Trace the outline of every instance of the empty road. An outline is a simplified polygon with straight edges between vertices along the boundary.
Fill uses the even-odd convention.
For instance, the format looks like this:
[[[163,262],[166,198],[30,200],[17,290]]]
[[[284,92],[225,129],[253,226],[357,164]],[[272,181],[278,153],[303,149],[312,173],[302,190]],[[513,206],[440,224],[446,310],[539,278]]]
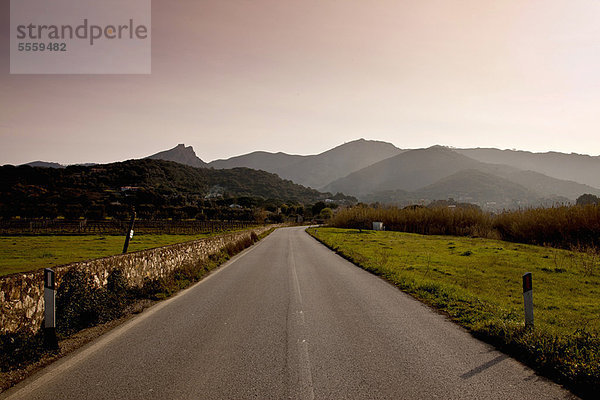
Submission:
[[[560,387],[537,376],[528,368],[473,338],[465,331],[380,279],[352,265],[318,243],[300,228],[279,229],[198,284],[167,301],[160,303],[78,351],[62,359],[0,396],[18,399],[519,399],[561,399],[574,397]]]

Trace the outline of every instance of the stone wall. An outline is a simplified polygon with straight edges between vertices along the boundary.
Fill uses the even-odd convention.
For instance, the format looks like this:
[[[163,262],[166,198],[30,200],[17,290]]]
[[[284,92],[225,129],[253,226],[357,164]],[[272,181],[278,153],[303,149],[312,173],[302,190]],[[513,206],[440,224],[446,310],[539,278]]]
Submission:
[[[104,286],[107,282],[108,275],[114,268],[121,268],[131,286],[141,286],[145,278],[154,279],[167,276],[174,270],[184,265],[206,259],[212,254],[217,253],[230,243],[235,243],[250,237],[252,231],[258,236],[272,227],[268,226],[201,239],[194,241],[157,248],[54,267],[57,287],[60,286],[61,279],[68,270],[75,269],[84,269],[92,275],[95,282],[98,287]],[[43,269],[35,271],[0,277],[0,334],[22,331],[29,331],[34,332],[40,329],[42,325],[44,312],[43,285],[44,281]]]

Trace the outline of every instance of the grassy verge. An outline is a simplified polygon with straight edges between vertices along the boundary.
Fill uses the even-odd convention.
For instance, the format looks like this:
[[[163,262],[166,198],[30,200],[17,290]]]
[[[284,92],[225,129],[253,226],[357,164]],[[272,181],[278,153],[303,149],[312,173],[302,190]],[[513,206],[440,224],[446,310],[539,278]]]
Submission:
[[[200,260],[182,266],[166,277],[158,279],[147,279],[142,287],[129,287],[121,270],[117,268],[110,273],[106,287],[99,288],[95,286],[91,275],[85,271],[73,269],[63,277],[57,291],[56,301],[57,305],[57,335],[60,341],[67,340],[73,335],[84,329],[107,323],[119,319],[129,313],[138,313],[140,303],[147,304],[149,300],[155,301],[165,299],[199,281],[208,273],[236,254],[268,235],[273,229],[259,236],[253,233],[248,238],[227,244],[224,249],[205,260]],[[4,375],[9,377],[0,380],[4,389],[22,379],[22,374],[14,374],[14,370],[22,370],[44,359],[53,359],[64,354],[45,348],[43,334],[16,333],[0,335],[0,379]]]
[[[310,228],[309,233],[344,257],[361,267],[383,277],[404,291],[432,306],[444,311],[454,320],[470,330],[475,335],[490,342],[533,367],[538,371],[569,387],[579,395],[592,397],[600,388],[600,271],[589,268],[591,254],[504,242],[496,240],[446,236],[428,236],[396,232],[380,232],[330,228]],[[532,271],[534,283],[535,330],[524,329],[522,305],[522,275]]]
[[[39,269],[118,254],[122,252],[125,236],[95,235],[83,236],[0,236],[0,276]],[[214,234],[184,235],[168,235],[135,235],[129,244],[128,252],[131,252],[190,241],[216,235]]]

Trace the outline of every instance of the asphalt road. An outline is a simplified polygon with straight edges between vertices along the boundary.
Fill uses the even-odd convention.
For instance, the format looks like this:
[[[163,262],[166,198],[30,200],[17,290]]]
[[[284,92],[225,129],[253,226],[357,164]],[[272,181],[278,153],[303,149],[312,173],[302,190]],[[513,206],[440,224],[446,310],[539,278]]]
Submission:
[[[3,395],[16,399],[373,399],[557,399],[575,398],[560,387],[537,376],[528,368],[473,338],[465,331],[380,279],[350,264],[321,245],[299,228],[279,229],[198,284],[169,300],[157,305],[78,351],[48,367]]]

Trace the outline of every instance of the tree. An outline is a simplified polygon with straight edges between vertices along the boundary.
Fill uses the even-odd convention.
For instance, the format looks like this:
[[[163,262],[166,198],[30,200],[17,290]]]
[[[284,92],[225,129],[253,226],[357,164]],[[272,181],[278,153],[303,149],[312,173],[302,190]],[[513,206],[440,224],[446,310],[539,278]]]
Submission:
[[[577,198],[576,203],[578,205],[600,205],[600,198],[597,196],[590,194],[584,194]]]
[[[322,219],[326,220],[332,218],[333,216],[333,212],[331,208],[326,207],[321,210],[319,214],[319,218]]]
[[[313,205],[311,210],[312,210],[313,215],[319,215],[319,214],[321,211],[322,210],[328,206],[323,202],[321,200]]]

